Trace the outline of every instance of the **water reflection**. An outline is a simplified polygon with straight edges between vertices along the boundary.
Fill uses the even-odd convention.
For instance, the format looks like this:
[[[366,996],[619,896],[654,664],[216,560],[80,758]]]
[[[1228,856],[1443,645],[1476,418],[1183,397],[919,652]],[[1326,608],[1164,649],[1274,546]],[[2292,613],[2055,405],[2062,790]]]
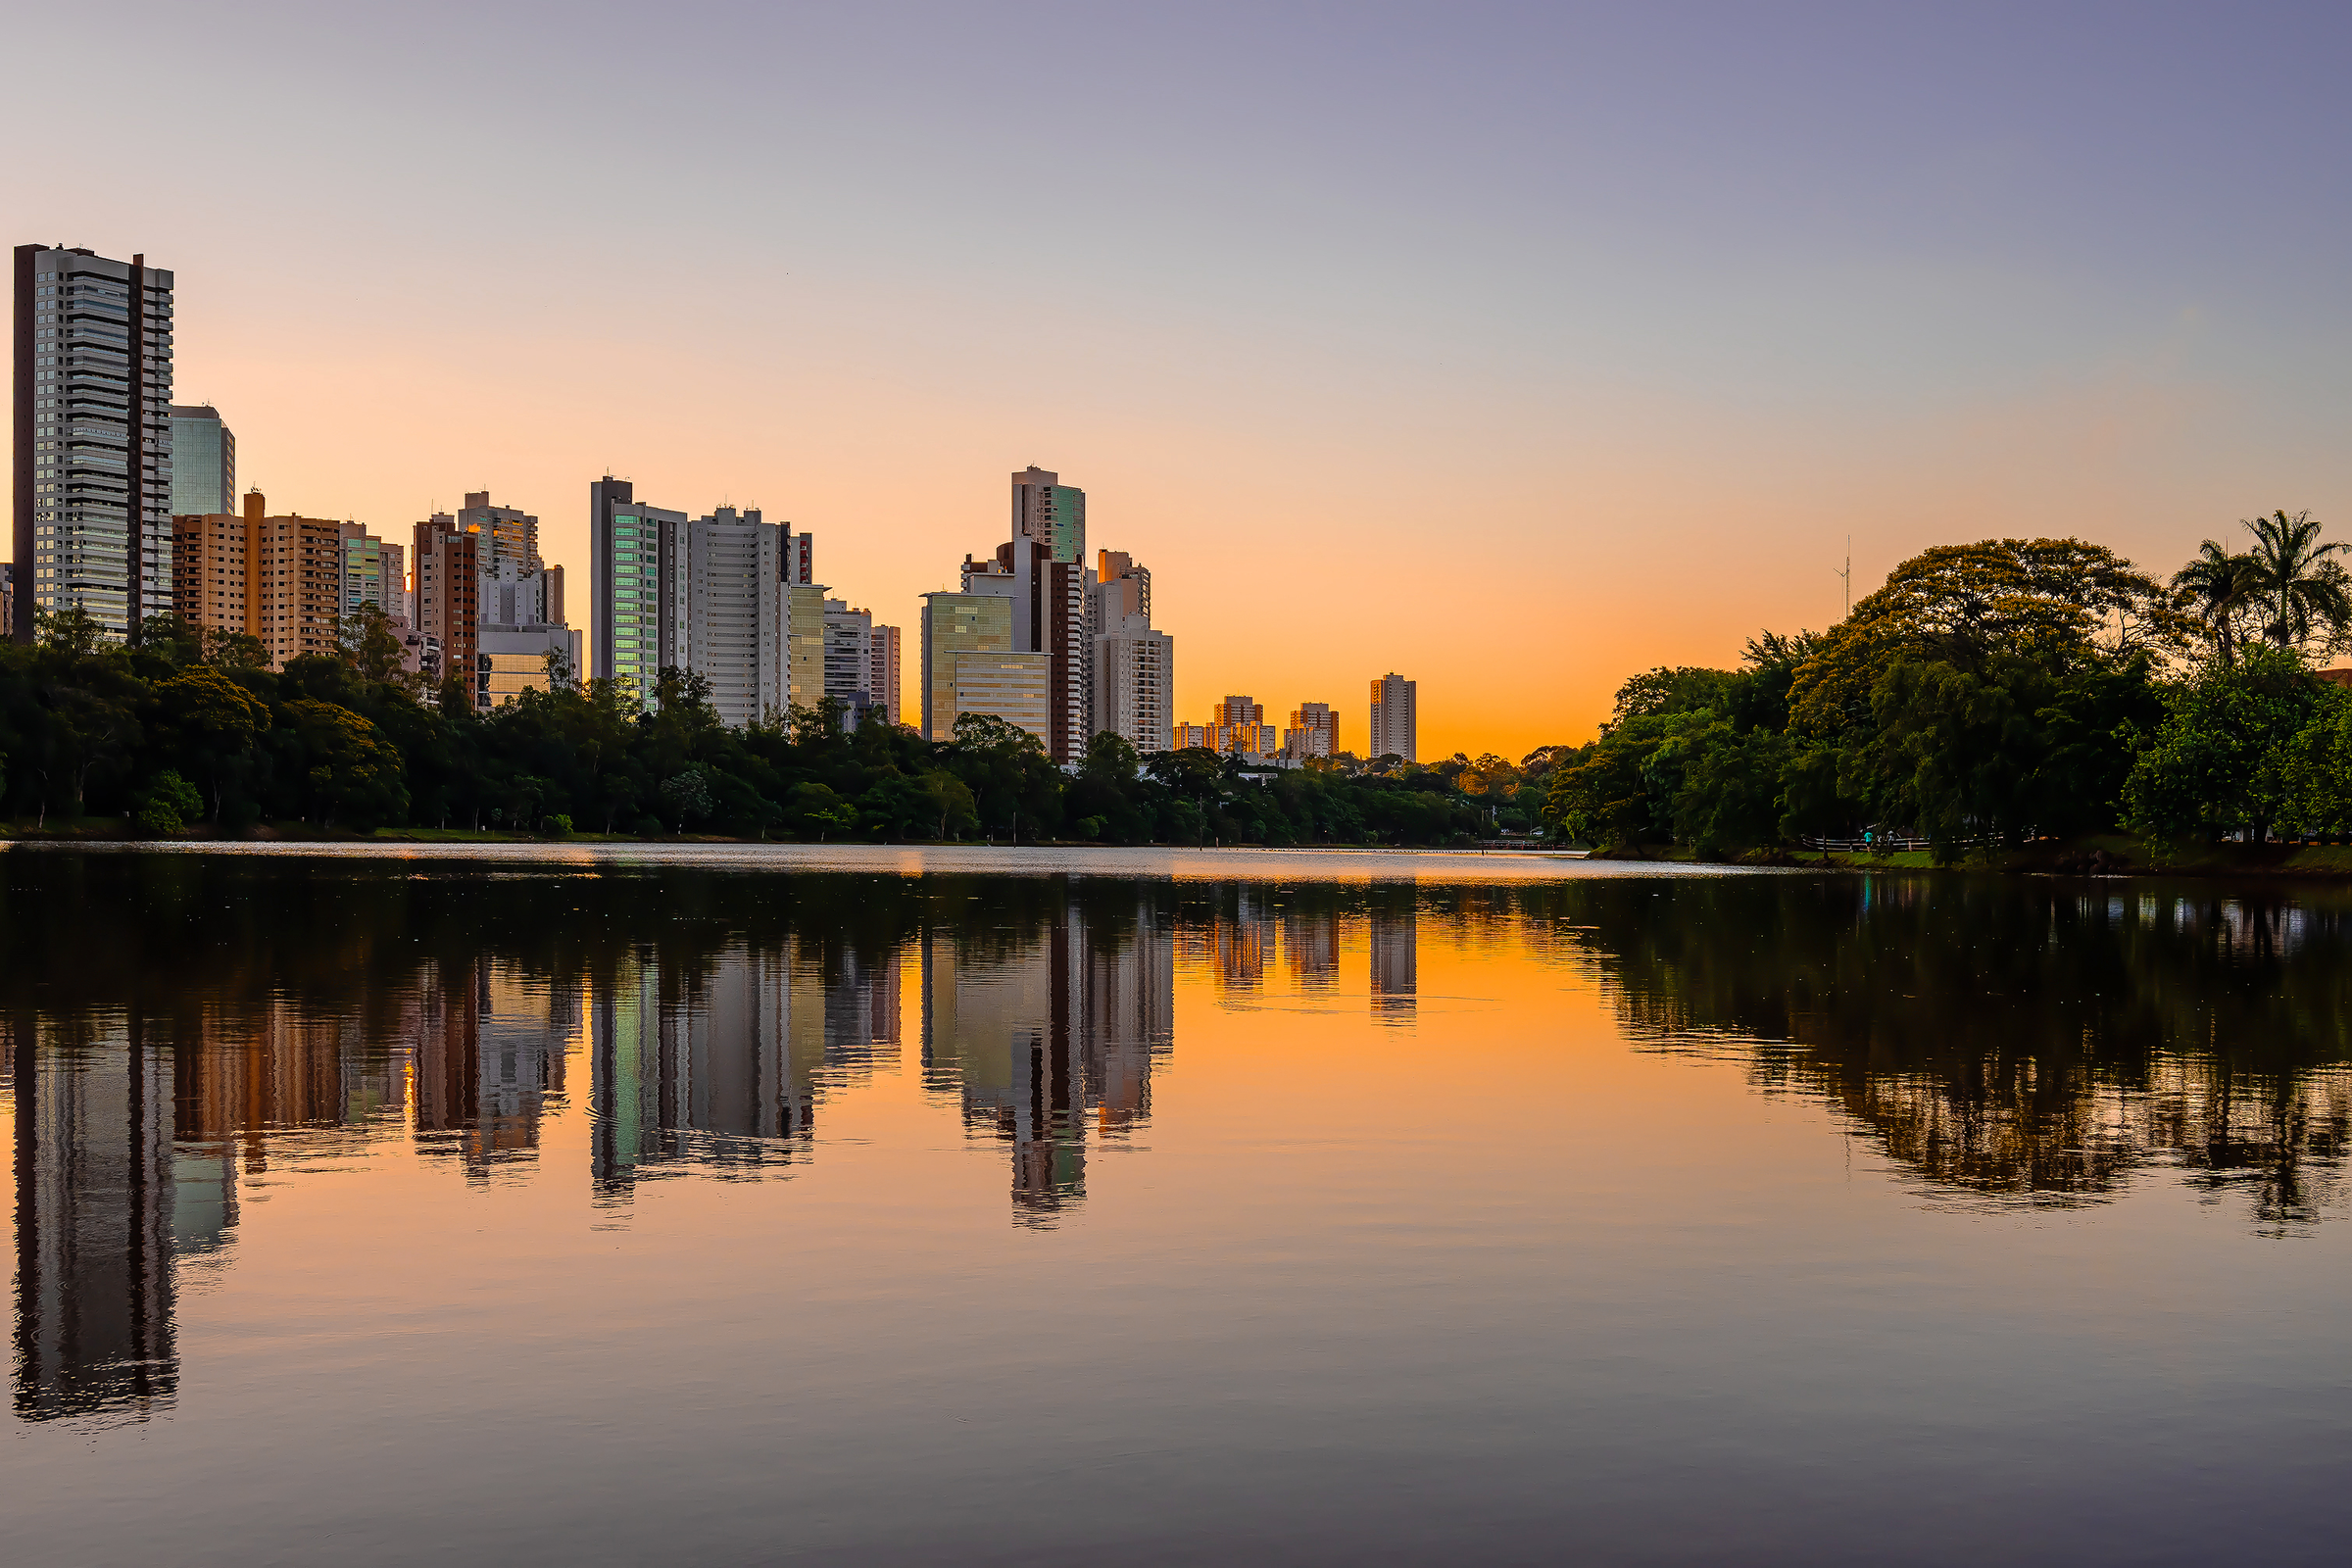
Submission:
[[[1566,934],[1596,964],[1630,1033],[1664,1050],[1738,1054],[1758,1089],[1826,1099],[1901,1164],[1948,1199],[2064,1206],[2101,1200],[2148,1165],[2174,1165],[2196,1187],[2245,1198],[2260,1231],[2277,1235],[2313,1222],[2340,1196],[2352,1105],[2352,969],[2347,969],[2347,909],[2341,895],[2132,887],[2109,883],[1829,878],[1690,883],[1664,899],[1635,885],[1583,887],[1562,914],[1583,928]]]
[[[16,1411],[23,1418],[145,1414],[170,1403],[177,1382],[173,1304],[191,1266],[233,1256],[241,1189],[373,1147],[404,1146],[480,1185],[528,1177],[580,1071],[588,1072],[585,1171],[598,1201],[622,1220],[648,1180],[774,1180],[813,1158],[829,1101],[906,1065],[902,1029],[917,1030],[920,1093],[973,1140],[1002,1147],[1008,1215],[1024,1227],[1058,1224],[1087,1197],[1090,1155],[1148,1125],[1185,977],[1224,1006],[1348,1010],[1387,1029],[1428,1029],[1450,1004],[1421,990],[1421,963],[1549,974],[1545,994],[1594,986],[1639,1049],[1735,1059],[1757,1090],[1826,1104],[1942,1202],[2096,1203],[2153,1167],[2243,1204],[2257,1231],[2290,1235],[2339,1206],[2352,1110],[2352,993],[2343,900],[2129,885],[1788,877],[1438,886],[564,869],[523,875],[383,864],[15,855],[0,857],[0,919],[13,958],[0,982],[17,1162]]]

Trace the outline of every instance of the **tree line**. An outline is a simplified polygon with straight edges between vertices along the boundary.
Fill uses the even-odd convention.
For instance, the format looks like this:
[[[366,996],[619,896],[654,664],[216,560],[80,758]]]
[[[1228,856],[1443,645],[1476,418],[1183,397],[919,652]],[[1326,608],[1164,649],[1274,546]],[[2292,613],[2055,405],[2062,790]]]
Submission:
[[[155,616],[119,644],[78,612],[43,617],[33,644],[0,644],[0,813],[39,830],[88,817],[126,819],[144,834],[248,833],[267,821],[368,833],[393,827],[542,834],[707,835],[792,840],[1457,845],[1499,831],[1537,829],[1555,748],[1520,760],[1459,756],[1432,766],[1345,756],[1265,777],[1202,748],[1141,756],[1118,735],[1098,734],[1074,772],[1054,765],[1036,737],[997,717],[964,714],[946,743],[877,721],[845,732],[836,705],[798,708],[740,729],[721,722],[699,673],[663,668],[646,706],[613,680],[584,680],[551,657],[547,687],[484,713],[459,679],[438,682],[403,669],[401,643],[379,609],[368,605],[339,628],[337,654],[299,657],[272,670],[260,641]]]
[[[1763,633],[1748,641],[1740,668],[1657,667],[1625,681],[1597,739],[1559,757],[1547,784],[1543,817],[1556,835],[1604,847],[1689,844],[1705,858],[1892,828],[1924,838],[1946,859],[1969,848],[2119,831],[2161,840],[2352,835],[2352,692],[2316,674],[2319,663],[2352,645],[2352,579],[2311,515],[2278,512],[2241,523],[2241,548],[2207,539],[2196,558],[2164,581],[2083,539],[1991,539],[1932,549],[1904,563],[1827,632]]]

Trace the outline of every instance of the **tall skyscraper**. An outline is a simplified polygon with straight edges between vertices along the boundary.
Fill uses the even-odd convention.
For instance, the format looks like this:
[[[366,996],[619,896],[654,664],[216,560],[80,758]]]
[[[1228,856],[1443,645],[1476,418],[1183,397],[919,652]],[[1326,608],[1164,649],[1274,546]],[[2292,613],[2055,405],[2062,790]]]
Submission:
[[[888,722],[893,725],[902,724],[901,685],[902,631],[900,627],[889,625],[874,625],[869,640],[869,661],[868,689],[878,707],[884,710]]]
[[[176,515],[224,514],[236,510],[235,440],[217,410],[210,405],[171,406],[169,410],[172,429],[172,513]]]
[[[764,521],[760,512],[723,507],[698,519],[636,502],[630,483],[607,476],[590,487],[596,676],[629,682],[641,701],[650,701],[661,669],[674,666],[709,678],[713,707],[730,725],[743,726],[795,706],[813,707],[825,693],[825,587],[806,579],[812,570],[812,538]]]
[[[1085,565],[1085,493],[1059,484],[1057,475],[1034,466],[1011,475],[1011,538],[987,558],[966,557],[962,568],[962,593],[1007,600],[1014,653],[1046,656],[1048,727],[1043,737],[1050,757],[1066,764],[1082,759],[1091,731],[1094,662],[1088,628],[1087,585],[1091,575]]]
[[[31,641],[38,613],[81,609],[112,636],[124,639],[141,618],[172,609],[171,389],[173,273],[146,267],[141,254],[122,264],[83,249],[25,245],[15,248],[15,415],[14,557],[22,575],[14,606],[16,638]]]
[[[448,513],[416,525],[414,556],[414,625],[422,640],[429,670],[437,679],[461,678],[473,687],[478,660],[482,535],[456,527]]]
[[[1165,751],[1171,747],[1173,728],[1173,638],[1151,627],[1151,572],[1123,552],[1099,551],[1097,569],[1086,586],[1088,633],[1092,659],[1091,714],[1086,733],[1116,732],[1142,752]]]
[[[1032,540],[1047,548],[1054,560],[1072,564],[1083,564],[1086,554],[1086,518],[1084,490],[1059,484],[1058,475],[1032,466],[1012,475],[1012,538]]]
[[[685,513],[651,507],[634,500],[632,483],[607,476],[591,485],[592,599],[592,655],[595,678],[623,680],[643,698],[650,695],[661,666],[675,663],[673,632],[662,612],[663,593],[675,571],[676,531],[689,521]]]
[[[1370,704],[1368,759],[1394,755],[1407,761],[1417,760],[1416,732],[1416,683],[1392,672],[1370,683]]]
[[[1171,750],[1173,731],[1173,638],[1150,627],[1142,615],[1126,616],[1118,627],[1095,638],[1094,733],[1116,733],[1141,753]]]

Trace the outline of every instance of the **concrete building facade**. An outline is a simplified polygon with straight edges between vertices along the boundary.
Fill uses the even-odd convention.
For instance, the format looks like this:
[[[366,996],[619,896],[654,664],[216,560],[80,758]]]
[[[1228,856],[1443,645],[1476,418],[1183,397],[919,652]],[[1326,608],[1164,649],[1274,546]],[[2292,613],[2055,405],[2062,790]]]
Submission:
[[[898,626],[878,624],[872,627],[868,648],[869,666],[868,689],[889,724],[896,725],[904,723],[901,697],[902,631]]]
[[[145,265],[142,254],[119,263],[82,248],[15,247],[13,558],[21,570],[11,632],[19,641],[31,641],[38,613],[81,610],[111,637],[125,640],[141,618],[173,610],[172,420],[173,274]]]
[[[820,701],[825,691],[825,589],[812,581],[813,537],[765,520],[760,511],[722,507],[699,518],[636,502],[631,483],[607,476],[591,485],[592,586],[595,676],[627,682],[641,703],[651,703],[661,669],[674,667],[703,675],[710,684],[710,701],[725,721],[739,727]]]
[[[1417,760],[1416,683],[1392,672],[1370,683],[1370,709],[1367,759],[1374,759],[1394,755],[1407,761]]]
[[[1289,725],[1284,738],[1284,754],[1295,760],[1303,760],[1309,757],[1331,758],[1341,752],[1339,716],[1330,705],[1318,702],[1304,702],[1289,715]]]
[[[920,644],[921,675],[921,732],[929,741],[951,741],[956,711],[956,659],[965,654],[1014,654],[1013,602],[1009,594],[934,593],[924,595]]]

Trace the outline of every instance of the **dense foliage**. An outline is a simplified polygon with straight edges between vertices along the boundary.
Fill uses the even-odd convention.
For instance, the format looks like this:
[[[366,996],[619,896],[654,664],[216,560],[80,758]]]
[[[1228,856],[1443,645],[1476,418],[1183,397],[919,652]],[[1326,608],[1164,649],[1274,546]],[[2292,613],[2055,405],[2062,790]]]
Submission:
[[[1626,681],[1598,739],[1561,758],[1547,792],[1544,818],[1559,835],[1611,847],[1681,842],[1706,855],[1891,829],[1925,838],[1939,852],[2119,829],[2164,838],[2352,833],[2352,693],[2318,679],[2310,662],[2342,648],[2352,631],[2352,585],[2315,522],[2280,512],[2245,524],[2253,545],[2238,555],[2212,541],[2169,584],[2082,540],[1994,540],[1936,548],[1903,564],[1831,631],[1752,639],[1740,669],[1657,668]]]
[[[551,666],[551,688],[480,714],[459,685],[433,692],[401,671],[398,646],[378,614],[347,626],[340,657],[306,656],[273,672],[252,638],[197,634],[167,616],[148,621],[130,647],[107,643],[84,618],[49,620],[34,646],[0,645],[0,798],[9,816],[45,825],[88,815],[125,818],[147,834],[175,834],[203,821],[232,833],[271,820],[368,832],[397,826],[544,833],[705,834],[808,840],[1058,840],[1193,844],[1460,844],[1498,830],[1536,827],[1552,752],[1512,763],[1492,756],[1426,766],[1344,758],[1268,777],[1247,776],[1229,760],[1200,749],[1141,758],[1119,737],[1100,734],[1074,775],[1053,765],[1034,737],[998,719],[966,714],[950,743],[934,744],[907,728],[871,723],[845,734],[833,710],[801,710],[741,730],[722,725],[698,675],[664,669],[652,712],[637,712],[617,687]]]

